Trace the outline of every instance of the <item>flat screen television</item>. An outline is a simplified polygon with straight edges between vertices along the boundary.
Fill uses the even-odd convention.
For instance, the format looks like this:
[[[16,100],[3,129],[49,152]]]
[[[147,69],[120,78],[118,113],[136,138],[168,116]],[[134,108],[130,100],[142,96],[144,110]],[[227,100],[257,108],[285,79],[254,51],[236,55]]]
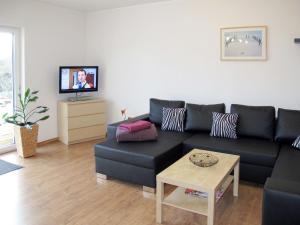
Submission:
[[[59,69],[59,93],[67,93],[88,92],[93,92],[98,91],[98,66],[61,66]]]

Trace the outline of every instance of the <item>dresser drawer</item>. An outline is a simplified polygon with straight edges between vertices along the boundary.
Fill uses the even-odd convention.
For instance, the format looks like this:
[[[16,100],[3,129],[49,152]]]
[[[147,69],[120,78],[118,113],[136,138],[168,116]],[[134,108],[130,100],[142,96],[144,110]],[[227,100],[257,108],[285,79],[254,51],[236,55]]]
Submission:
[[[71,105],[68,106],[68,117],[72,117],[86,115],[96,114],[105,113],[105,102],[95,102],[91,103],[83,103]]]
[[[69,142],[79,141],[80,140],[84,139],[95,138],[97,137],[102,138],[105,136],[106,132],[106,126],[104,125],[95,125],[97,126],[93,126],[76,129],[69,130],[68,137]]]
[[[106,123],[106,118],[105,114],[101,113],[103,114],[83,115],[85,116],[75,117],[70,117],[68,121],[68,128],[69,130],[79,128],[88,127],[96,125],[102,125]]]

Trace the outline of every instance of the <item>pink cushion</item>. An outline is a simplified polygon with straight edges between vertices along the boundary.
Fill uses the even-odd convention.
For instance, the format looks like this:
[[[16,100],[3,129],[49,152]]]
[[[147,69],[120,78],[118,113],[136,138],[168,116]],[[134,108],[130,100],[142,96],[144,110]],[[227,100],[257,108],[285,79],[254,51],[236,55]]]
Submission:
[[[157,132],[156,128],[154,124],[151,124],[150,128],[134,132],[129,132],[127,129],[120,126],[117,129],[116,134],[116,138],[118,142],[130,142],[137,141],[135,142],[143,141],[147,141],[156,140],[157,138]]]
[[[134,132],[139,131],[145,129],[147,129],[151,127],[151,123],[147,121],[141,120],[137,121],[128,123],[124,123],[119,126],[129,131],[130,132]]]

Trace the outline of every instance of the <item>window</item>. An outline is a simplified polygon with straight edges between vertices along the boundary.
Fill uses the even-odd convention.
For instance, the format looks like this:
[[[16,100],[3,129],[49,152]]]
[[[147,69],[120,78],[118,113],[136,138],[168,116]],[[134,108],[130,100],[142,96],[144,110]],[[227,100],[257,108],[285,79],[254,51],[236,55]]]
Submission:
[[[16,92],[18,85],[17,86],[18,81],[17,76],[19,70],[18,65],[17,54],[17,50],[19,37],[19,33],[17,29],[8,28],[0,27],[0,88],[0,153],[2,153],[9,150],[14,149],[14,138],[13,125],[4,123],[2,117],[5,113],[12,114],[14,109],[15,101],[17,92]]]

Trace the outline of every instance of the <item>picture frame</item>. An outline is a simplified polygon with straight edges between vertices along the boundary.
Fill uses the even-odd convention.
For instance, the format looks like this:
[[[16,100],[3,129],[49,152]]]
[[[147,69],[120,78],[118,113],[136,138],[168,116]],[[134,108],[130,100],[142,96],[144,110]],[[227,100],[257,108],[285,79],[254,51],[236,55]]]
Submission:
[[[245,27],[229,27],[220,29],[221,49],[220,53],[221,57],[221,60],[226,61],[226,60],[233,61],[247,61],[251,60],[256,61],[260,61],[267,60],[267,42],[268,38],[267,33],[267,26],[247,26]]]

